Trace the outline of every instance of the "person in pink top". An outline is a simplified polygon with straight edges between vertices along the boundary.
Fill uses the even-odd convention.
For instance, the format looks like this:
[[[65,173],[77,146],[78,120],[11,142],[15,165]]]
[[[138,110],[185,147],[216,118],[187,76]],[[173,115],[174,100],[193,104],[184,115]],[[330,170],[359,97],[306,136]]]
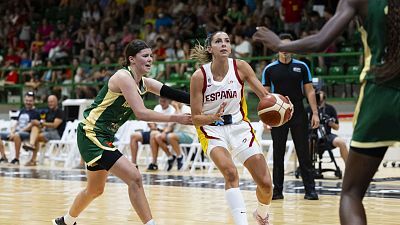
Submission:
[[[54,29],[52,25],[48,24],[48,22],[46,18],[45,17],[42,21],[41,27],[40,25],[38,28],[38,30],[37,30],[43,39],[46,40],[50,38],[50,35],[51,33]]]

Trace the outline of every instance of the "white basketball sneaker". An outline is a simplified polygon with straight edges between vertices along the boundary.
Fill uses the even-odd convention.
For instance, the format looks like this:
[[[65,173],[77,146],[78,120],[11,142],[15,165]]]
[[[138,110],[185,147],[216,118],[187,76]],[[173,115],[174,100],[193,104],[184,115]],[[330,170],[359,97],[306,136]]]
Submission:
[[[258,223],[258,225],[273,225],[269,223],[269,214],[266,214],[268,215],[264,218],[261,217],[257,212],[257,211],[256,209],[253,213],[254,220],[255,219]]]

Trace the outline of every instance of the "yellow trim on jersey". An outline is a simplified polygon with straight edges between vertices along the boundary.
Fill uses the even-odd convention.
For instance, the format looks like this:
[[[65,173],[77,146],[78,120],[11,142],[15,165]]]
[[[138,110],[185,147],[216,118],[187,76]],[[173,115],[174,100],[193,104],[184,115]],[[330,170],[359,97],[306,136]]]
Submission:
[[[248,120],[248,111],[247,104],[246,100],[244,96],[244,91],[242,91],[241,108],[242,106],[243,112],[243,120],[249,121]],[[245,89],[243,88],[242,88],[243,90]]]
[[[88,166],[90,166],[97,161],[103,156],[101,155],[95,158],[86,164],[88,164]]]
[[[107,108],[108,107],[113,104],[113,103],[118,97],[122,95],[122,93],[120,93],[112,92],[109,88],[101,103],[90,111],[89,115],[83,120],[83,122],[85,125],[84,130],[93,130],[97,120],[101,115]]]
[[[370,47],[368,46],[367,37],[368,39],[368,34],[366,30],[361,26],[359,29],[364,47],[364,59],[365,59],[364,63],[364,67],[360,75],[360,82],[363,82],[366,76],[368,71],[369,71],[371,66],[371,62],[372,56]]]
[[[139,85],[135,85],[137,86],[137,90],[139,94],[139,95],[143,95],[147,93],[148,91],[148,89],[144,81],[143,76],[140,82],[139,80]],[[127,66],[128,69],[122,68],[123,70],[127,70],[130,75],[131,75],[134,80],[135,80],[135,76],[133,71],[131,70],[130,66]]]
[[[385,147],[394,145],[397,141],[387,141],[369,142],[360,142],[351,140],[350,146],[360,148],[372,148]]]
[[[198,128],[196,125],[196,130],[198,135],[199,141],[201,145],[203,152],[207,154],[207,151],[209,143],[208,137],[207,139],[205,135],[201,130],[199,126]]]
[[[363,82],[361,86],[360,91],[359,97],[357,103],[353,117],[353,128],[355,127],[357,122],[360,111],[361,105],[363,101],[365,88],[366,84],[366,82]]]
[[[96,135],[94,131],[95,125],[98,119],[105,110],[111,105],[112,105],[117,98],[123,94],[121,93],[112,92],[109,88],[103,100],[98,106],[91,110],[88,116],[83,120],[83,124],[86,124],[83,128],[85,131],[86,136],[95,144],[100,148],[104,149],[105,150],[115,151],[116,150],[115,146],[114,148],[107,147],[102,145],[98,139],[97,140]]]
[[[244,96],[244,87],[242,93],[241,107],[243,108],[243,114],[244,112],[243,119],[243,120],[249,123],[250,124],[250,121],[247,116],[248,114],[247,102],[245,97]],[[260,144],[257,138],[256,139],[255,131],[250,125],[251,130],[250,132],[251,132],[254,137],[254,140],[259,146]]]
[[[100,141],[96,138],[96,134],[94,132],[88,131],[86,129],[85,133],[88,138],[97,146],[102,149],[112,151],[118,150],[116,149],[118,148],[114,147],[113,148],[102,145]],[[85,130],[85,127],[84,128]]]

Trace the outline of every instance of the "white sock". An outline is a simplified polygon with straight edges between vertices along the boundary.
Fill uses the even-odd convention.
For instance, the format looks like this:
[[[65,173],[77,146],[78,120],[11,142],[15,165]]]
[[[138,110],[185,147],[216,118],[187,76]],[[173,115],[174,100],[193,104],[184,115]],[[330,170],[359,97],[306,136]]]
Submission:
[[[173,159],[173,155],[172,155],[168,157],[168,160],[172,160]]]
[[[155,221],[152,219],[145,224],[146,225],[156,225]]]
[[[260,217],[262,218],[266,218],[267,214],[268,216],[270,206],[271,204],[268,205],[258,202],[257,212]]]
[[[226,190],[225,195],[226,198],[232,214],[235,225],[248,225],[245,203],[241,192],[239,188],[233,188]]]
[[[66,215],[64,217],[64,222],[68,225],[73,225],[76,221],[77,217],[73,217],[69,214],[69,210]]]

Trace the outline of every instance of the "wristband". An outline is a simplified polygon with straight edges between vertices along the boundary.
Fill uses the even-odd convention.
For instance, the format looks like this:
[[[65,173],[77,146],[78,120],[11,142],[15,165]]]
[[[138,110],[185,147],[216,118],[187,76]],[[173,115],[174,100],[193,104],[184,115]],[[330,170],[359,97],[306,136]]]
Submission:
[[[164,84],[160,90],[160,96],[168,98],[179,102],[184,103],[188,105],[190,104],[190,94],[186,92],[172,88]]]

